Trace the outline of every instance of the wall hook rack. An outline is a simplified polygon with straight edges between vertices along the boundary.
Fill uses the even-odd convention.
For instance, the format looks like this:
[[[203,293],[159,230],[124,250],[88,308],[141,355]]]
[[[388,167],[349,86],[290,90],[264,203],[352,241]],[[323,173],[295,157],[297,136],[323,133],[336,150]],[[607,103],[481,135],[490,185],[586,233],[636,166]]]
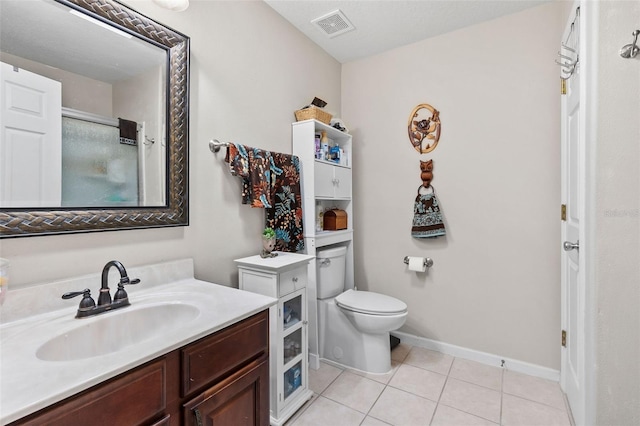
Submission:
[[[574,74],[579,63],[579,55],[578,51],[579,47],[579,27],[580,7],[576,8],[575,17],[571,24],[569,33],[565,41],[561,43],[561,49],[558,53],[560,60],[556,59],[555,63],[561,67],[561,80],[567,80]]]
[[[629,59],[635,58],[638,53],[640,49],[637,44],[638,37],[640,34],[640,30],[636,30],[631,34],[634,38],[633,42],[622,47],[619,53],[622,58]]]

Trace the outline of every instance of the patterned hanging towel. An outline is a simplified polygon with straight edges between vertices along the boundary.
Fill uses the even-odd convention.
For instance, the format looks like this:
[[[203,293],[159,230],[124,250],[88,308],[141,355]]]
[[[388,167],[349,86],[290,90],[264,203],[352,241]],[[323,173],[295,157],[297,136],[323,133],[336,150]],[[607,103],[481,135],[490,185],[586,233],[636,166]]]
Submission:
[[[242,194],[242,204],[249,204],[254,208],[269,208],[273,205],[271,196],[273,188],[272,163],[271,152],[238,144],[230,143],[226,155],[225,160],[229,165],[231,174],[242,178],[243,185]]]
[[[411,233],[412,237],[417,238],[424,238],[435,237],[445,235],[445,227],[437,198],[435,194],[435,189],[431,186],[433,192],[426,194],[421,194],[420,191],[421,186],[418,190],[418,194],[415,201],[414,208],[414,215]]]
[[[298,156],[280,153],[272,153],[271,164],[271,173],[274,178],[273,190],[271,196],[274,206],[266,208],[266,226],[273,228],[276,233],[276,251],[293,252],[304,250],[303,217],[300,183],[300,165]]]

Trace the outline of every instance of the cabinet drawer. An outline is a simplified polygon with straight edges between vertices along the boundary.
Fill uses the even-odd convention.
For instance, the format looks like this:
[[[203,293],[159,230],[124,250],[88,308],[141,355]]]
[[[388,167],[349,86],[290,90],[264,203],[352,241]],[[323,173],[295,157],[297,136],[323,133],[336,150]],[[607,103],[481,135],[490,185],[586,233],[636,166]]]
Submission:
[[[307,283],[307,267],[305,266],[300,268],[294,269],[280,274],[279,287],[279,297],[281,297],[291,293],[299,289],[306,287]]]
[[[251,361],[268,352],[269,327],[268,320],[268,311],[264,311],[209,337],[205,338],[200,341],[190,345],[182,350],[181,363],[182,382],[181,397],[199,389],[215,380],[221,379]]]
[[[277,298],[277,274],[254,271],[255,270],[239,269],[239,275],[240,289],[247,291],[265,295],[271,297]]]
[[[55,405],[51,408],[18,421],[14,425],[58,425],[62,426],[75,425],[135,425],[158,416],[166,409],[166,387],[167,367],[165,357],[125,374],[106,383],[90,389],[77,396]]]

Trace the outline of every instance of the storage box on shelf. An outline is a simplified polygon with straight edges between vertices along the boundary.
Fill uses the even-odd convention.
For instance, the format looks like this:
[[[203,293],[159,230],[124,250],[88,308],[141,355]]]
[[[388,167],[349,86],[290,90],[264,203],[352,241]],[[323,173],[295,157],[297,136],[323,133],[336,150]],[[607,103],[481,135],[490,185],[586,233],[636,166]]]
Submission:
[[[315,106],[310,106],[300,110],[295,110],[295,116],[297,121],[302,121],[312,119],[316,119],[328,125],[330,123],[332,116],[331,114]]]
[[[336,231],[337,230],[344,230],[348,228],[348,217],[346,211],[341,209],[331,209],[324,212],[323,225],[323,229],[326,230]]]

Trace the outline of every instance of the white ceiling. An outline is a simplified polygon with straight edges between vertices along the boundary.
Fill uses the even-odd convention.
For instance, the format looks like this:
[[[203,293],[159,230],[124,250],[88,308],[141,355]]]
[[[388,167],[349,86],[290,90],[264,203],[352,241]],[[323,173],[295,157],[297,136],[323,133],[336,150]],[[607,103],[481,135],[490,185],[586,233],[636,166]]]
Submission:
[[[270,6],[292,24],[341,63],[346,63],[454,30],[516,12],[545,3],[552,0],[357,0],[263,0]],[[315,25],[310,22],[337,9],[341,10],[356,28],[355,30],[330,38]]]

